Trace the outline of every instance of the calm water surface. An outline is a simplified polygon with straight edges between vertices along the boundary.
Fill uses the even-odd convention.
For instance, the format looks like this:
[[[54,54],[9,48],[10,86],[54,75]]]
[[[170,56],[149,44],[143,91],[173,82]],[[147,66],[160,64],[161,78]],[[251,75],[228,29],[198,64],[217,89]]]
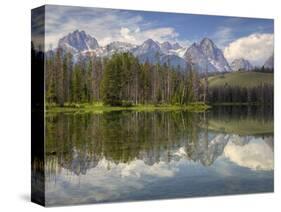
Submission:
[[[56,205],[157,199],[235,194],[241,194],[273,191],[274,152],[273,129],[273,121],[272,110],[250,107],[219,107],[205,113],[190,113],[182,111],[172,112],[132,112],[124,111],[95,114],[91,113],[75,114],[60,113],[52,114],[47,113],[46,130],[46,159],[45,171],[46,205]]]

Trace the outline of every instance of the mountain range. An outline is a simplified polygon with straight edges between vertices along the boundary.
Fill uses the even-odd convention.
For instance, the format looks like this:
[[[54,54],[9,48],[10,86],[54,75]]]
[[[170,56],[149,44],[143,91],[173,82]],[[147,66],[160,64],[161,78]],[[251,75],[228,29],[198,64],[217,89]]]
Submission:
[[[251,70],[253,67],[250,62],[242,58],[235,59],[230,65],[224,56],[222,50],[218,48],[212,40],[208,38],[203,38],[200,43],[193,43],[190,47],[186,48],[177,43],[171,43],[167,41],[162,43],[149,39],[145,40],[142,44],[136,45],[129,43],[116,41],[101,47],[96,39],[84,31],[75,30],[74,32],[70,33],[59,40],[58,47],[77,55],[81,54],[84,55],[94,55],[98,57],[109,57],[116,52],[130,52],[139,59],[141,63],[148,62],[154,64],[160,63],[161,64],[168,64],[168,65],[181,70],[185,70],[187,68],[193,67],[200,73],[228,72],[232,71],[236,71],[241,69],[246,70]],[[266,67],[273,67],[273,54],[272,57],[267,60],[265,64]]]

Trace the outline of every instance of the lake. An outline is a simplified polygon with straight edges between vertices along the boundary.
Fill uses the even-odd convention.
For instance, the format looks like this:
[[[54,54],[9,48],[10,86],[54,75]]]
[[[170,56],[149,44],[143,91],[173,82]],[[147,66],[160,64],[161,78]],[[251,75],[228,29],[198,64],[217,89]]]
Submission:
[[[90,203],[160,199],[207,196],[269,192],[274,192],[274,156],[273,113],[271,109],[259,107],[235,106],[237,107],[226,106],[224,107],[214,107],[210,111],[199,113],[194,113],[183,111],[155,111],[149,112],[123,111],[92,113],[47,113],[45,129],[46,139],[45,148],[45,181],[46,205],[60,205]]]

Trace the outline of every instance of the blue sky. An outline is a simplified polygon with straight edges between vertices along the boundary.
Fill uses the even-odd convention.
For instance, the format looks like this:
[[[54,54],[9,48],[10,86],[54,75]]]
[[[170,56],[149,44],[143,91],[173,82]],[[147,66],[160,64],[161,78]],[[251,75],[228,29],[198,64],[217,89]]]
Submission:
[[[173,27],[179,35],[177,39],[181,40],[198,41],[204,37],[208,37],[216,41],[221,44],[227,44],[227,42],[224,43],[220,40],[228,41],[232,41],[240,37],[246,36],[253,33],[273,33],[273,20],[267,19],[242,18],[236,17],[214,16],[203,15],[183,14],[164,13],[160,13],[136,12],[132,12],[144,17],[144,21],[154,23],[154,27]]]
[[[47,46],[54,48],[60,38],[77,29],[84,30],[89,34],[97,39],[100,45],[105,45],[113,41],[121,41],[140,44],[145,40],[149,38],[162,42],[164,41],[179,42],[183,47],[187,47],[194,42],[199,42],[202,38],[207,37],[211,38],[216,44],[220,48],[232,59],[235,57],[244,57],[238,54],[237,45],[246,45],[248,49],[254,47],[253,52],[260,48],[262,43],[266,43],[265,49],[262,56],[257,54],[245,56],[254,63],[258,64],[260,62],[255,60],[256,56],[261,57],[269,56],[273,51],[273,33],[274,31],[273,20],[269,19],[242,18],[236,17],[214,16],[188,14],[168,13],[120,10],[80,7],[58,6],[48,5],[46,11],[46,42]],[[246,53],[250,49],[242,50]],[[236,52],[233,52],[233,47]]]

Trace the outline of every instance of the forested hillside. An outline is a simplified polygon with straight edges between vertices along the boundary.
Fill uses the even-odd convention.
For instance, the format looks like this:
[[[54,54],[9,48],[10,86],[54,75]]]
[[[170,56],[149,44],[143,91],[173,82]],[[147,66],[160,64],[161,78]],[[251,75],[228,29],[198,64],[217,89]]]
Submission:
[[[255,103],[267,105],[273,105],[273,75],[272,70],[265,70],[262,68],[251,72],[247,71],[240,71],[231,73],[227,73],[215,75],[208,78],[209,85],[208,96],[208,101],[214,103]]]
[[[130,53],[116,53],[110,59],[106,58],[101,58],[93,56],[79,57],[75,63],[71,53],[65,53],[62,49],[58,48],[55,53],[47,56],[46,63],[46,74],[45,81],[46,97],[47,103],[56,104],[62,106],[66,103],[83,103],[102,102],[108,105],[115,106],[125,106],[135,104],[186,104],[204,100],[206,96],[206,86],[201,81],[196,71],[190,68],[183,71],[169,66],[166,63],[162,65],[160,64],[140,63],[137,58]]]

